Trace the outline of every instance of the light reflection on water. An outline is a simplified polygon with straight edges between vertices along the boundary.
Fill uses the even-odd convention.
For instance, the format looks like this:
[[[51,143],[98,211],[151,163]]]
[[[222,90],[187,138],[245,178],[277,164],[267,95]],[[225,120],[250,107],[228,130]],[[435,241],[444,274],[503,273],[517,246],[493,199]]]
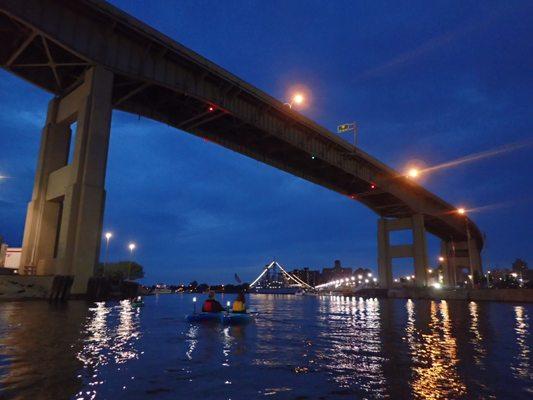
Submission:
[[[381,351],[379,309],[380,303],[377,299],[349,298],[338,296],[332,298],[327,309],[322,311],[322,321],[323,325],[319,335],[321,347],[328,351],[320,351],[320,366],[325,368],[342,392],[348,392],[351,387],[358,387],[361,391],[371,393],[376,397],[383,397],[385,389],[383,371],[382,372],[383,357]]]
[[[83,370],[82,374],[76,377],[85,379],[89,388],[84,388],[77,393],[75,398],[80,400],[85,399],[96,399],[98,392],[98,386],[104,385],[106,380],[105,372],[101,370],[110,363],[120,372],[120,365],[130,360],[138,358],[138,351],[135,347],[135,342],[140,338],[139,308],[133,308],[129,300],[125,300],[106,306],[105,302],[96,303],[90,308],[83,331],[85,335],[82,348],[77,354],[77,359],[81,362]],[[118,321],[109,321],[111,318],[115,320],[118,315]],[[126,383],[122,388],[126,388]]]
[[[529,316],[524,306],[515,306],[514,309],[516,321],[515,326],[516,338],[516,342],[518,346],[518,353],[514,364],[512,368],[515,374],[518,378],[527,379],[531,382],[533,381],[533,368],[531,364],[531,350],[529,342],[531,333],[530,332]]]
[[[411,383],[414,397],[426,399],[460,398],[466,394],[466,386],[457,372],[458,357],[456,340],[451,333],[451,325],[447,301],[430,301],[429,325],[417,328],[414,302],[408,299],[407,303],[408,323],[406,332],[413,362],[413,379]]]
[[[478,304],[472,301],[469,303],[470,319],[470,327],[469,329],[472,337],[471,341],[474,351],[474,360],[477,366],[482,369],[486,369],[485,368],[484,360],[486,356],[486,352],[483,343],[484,340],[479,327],[479,317]]]
[[[187,324],[182,317],[190,312],[191,298],[186,295],[168,295],[147,299],[144,309],[133,308],[128,301],[86,304],[82,302],[71,302],[66,306],[54,306],[42,302],[0,303],[0,399],[7,399],[143,399],[147,398],[172,399],[185,395],[190,398],[221,399],[245,399],[265,397],[274,399],[401,398],[434,399],[509,398],[530,398],[533,390],[530,323],[531,305],[413,300],[385,300],[337,297],[279,296],[254,295],[250,299],[250,306],[262,312],[254,324],[246,326],[224,327],[217,325],[200,326]]]

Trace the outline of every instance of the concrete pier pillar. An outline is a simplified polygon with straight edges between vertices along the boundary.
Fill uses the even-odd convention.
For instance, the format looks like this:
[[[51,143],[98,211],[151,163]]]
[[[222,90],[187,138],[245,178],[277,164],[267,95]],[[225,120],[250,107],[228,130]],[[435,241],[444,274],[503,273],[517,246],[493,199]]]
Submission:
[[[389,233],[386,226],[386,220],[382,218],[383,219],[378,220],[378,269],[379,281],[380,287],[384,288],[388,288],[392,287],[393,283],[392,268],[392,260],[389,253],[390,242],[389,241]]]
[[[415,214],[412,218],[413,246],[412,248],[415,273],[415,281],[418,286],[427,286],[428,280],[428,261],[427,252],[426,233],[424,223],[424,218],[422,214]]]
[[[453,287],[457,285],[456,278],[456,259],[454,255],[455,253],[455,243],[451,242],[441,241],[441,251],[440,253],[444,260],[441,262],[443,269],[443,282],[444,286],[449,287]]]
[[[56,116],[59,103],[59,98],[54,98],[49,104],[47,117],[45,126],[42,131],[39,155],[36,171],[32,198],[28,205],[23,240],[20,274],[31,274],[46,275],[55,274],[55,269],[53,263],[56,251],[56,242],[61,203],[56,201],[47,201],[46,197],[50,174],[64,166],[67,162],[71,135],[71,130],[69,124],[56,124]]]
[[[112,73],[97,65],[86,72],[84,82],[70,93],[50,102],[46,124],[42,135],[40,152],[32,197],[28,207],[23,244],[21,274],[34,270],[40,275],[56,274],[74,276],[72,294],[85,294],[88,279],[93,275],[99,254],[105,198],[104,186],[112,109],[111,101],[113,81]],[[74,122],[77,126],[72,160],[68,160],[72,132],[70,127]]]
[[[482,271],[481,256],[476,243],[474,240],[456,242],[452,241],[441,241],[441,254],[444,258],[443,265],[443,282],[445,286],[454,287],[463,283],[464,275],[474,275],[476,271],[481,277]]]
[[[381,288],[390,288],[393,286],[392,261],[395,258],[412,258],[415,272],[415,282],[416,286],[426,286],[428,282],[427,277],[427,248],[424,222],[424,218],[422,214],[416,214],[411,217],[396,219],[391,219],[381,218],[378,222],[378,264],[379,280]],[[398,245],[390,245],[390,231],[411,230],[413,238],[412,244]]]

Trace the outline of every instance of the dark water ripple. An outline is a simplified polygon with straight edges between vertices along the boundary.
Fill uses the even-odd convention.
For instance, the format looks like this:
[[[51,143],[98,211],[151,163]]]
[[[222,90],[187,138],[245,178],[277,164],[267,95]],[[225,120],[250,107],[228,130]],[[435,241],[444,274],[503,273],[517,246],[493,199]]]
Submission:
[[[531,330],[532,306],[520,304],[365,299],[359,298],[253,295],[249,300],[250,306],[262,312],[255,323],[244,327],[224,327],[217,325],[189,325],[182,316],[191,311],[191,295],[164,295],[147,299],[144,309],[132,308],[128,301],[89,304],[75,301],[59,306],[41,302],[0,303],[0,399],[174,399],[184,397],[194,399],[404,399],[528,399],[533,397],[532,336]]]

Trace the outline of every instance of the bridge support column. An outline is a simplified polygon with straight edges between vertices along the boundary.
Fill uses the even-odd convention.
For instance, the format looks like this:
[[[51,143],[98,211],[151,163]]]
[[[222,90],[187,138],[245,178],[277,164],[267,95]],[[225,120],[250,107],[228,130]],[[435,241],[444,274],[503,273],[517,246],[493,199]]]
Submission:
[[[392,269],[392,260],[389,249],[390,248],[389,233],[387,226],[387,220],[382,218],[378,220],[378,276],[380,287],[385,288],[391,288],[393,284]]]
[[[86,71],[84,82],[77,88],[63,97],[53,99],[50,103],[45,127],[42,134],[40,151],[32,197],[28,207],[25,227],[21,265],[21,273],[26,273],[70,275],[75,277],[71,292],[75,294],[85,294],[88,280],[93,274],[99,255],[105,196],[104,186],[112,109],[111,101],[113,74],[99,66]],[[68,160],[72,133],[71,126],[74,122],[77,126],[72,160]]]
[[[469,241],[462,241],[458,242],[446,241],[441,241],[441,253],[444,259],[443,264],[443,282],[445,286],[452,287],[464,284],[465,280],[469,282],[468,274],[474,276],[476,273],[482,276],[482,269],[481,256],[476,243],[473,239]]]
[[[415,274],[415,284],[418,286],[427,286],[427,249],[424,222],[424,218],[422,214],[416,214],[409,218],[393,219],[381,218],[378,222],[378,260],[379,280],[381,288],[390,288],[393,286],[392,265],[393,258],[413,258]],[[413,242],[407,245],[390,245],[390,231],[412,230]]]

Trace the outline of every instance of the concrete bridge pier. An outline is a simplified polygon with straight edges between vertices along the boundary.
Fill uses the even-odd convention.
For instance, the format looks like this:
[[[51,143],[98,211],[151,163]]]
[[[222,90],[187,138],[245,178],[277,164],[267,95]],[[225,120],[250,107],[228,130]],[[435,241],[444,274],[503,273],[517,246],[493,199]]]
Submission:
[[[55,275],[68,275],[74,277],[71,293],[77,295],[86,293],[88,279],[93,275],[99,255],[105,198],[104,186],[112,110],[111,100],[114,74],[97,65],[85,73],[83,83],[68,94],[51,100],[45,126],[43,130],[32,198],[28,206],[23,242],[20,274]],[[68,160],[71,141],[73,146],[72,159]],[[70,128],[75,122],[76,128],[75,132]]]
[[[482,271],[481,255],[475,240],[468,240],[459,242],[447,241],[441,241],[441,254],[444,259],[442,263],[443,267],[443,275],[444,285],[448,287],[454,287],[463,283],[464,275],[465,271],[469,275],[474,275],[476,271],[481,277]]]
[[[395,258],[413,258],[415,273],[415,285],[421,287],[426,286],[428,282],[427,275],[427,249],[423,214],[416,214],[411,217],[396,219],[391,219],[381,218],[378,222],[378,268],[380,287],[388,289],[393,286],[392,261]],[[411,230],[413,239],[412,244],[402,245],[390,245],[390,231]]]

